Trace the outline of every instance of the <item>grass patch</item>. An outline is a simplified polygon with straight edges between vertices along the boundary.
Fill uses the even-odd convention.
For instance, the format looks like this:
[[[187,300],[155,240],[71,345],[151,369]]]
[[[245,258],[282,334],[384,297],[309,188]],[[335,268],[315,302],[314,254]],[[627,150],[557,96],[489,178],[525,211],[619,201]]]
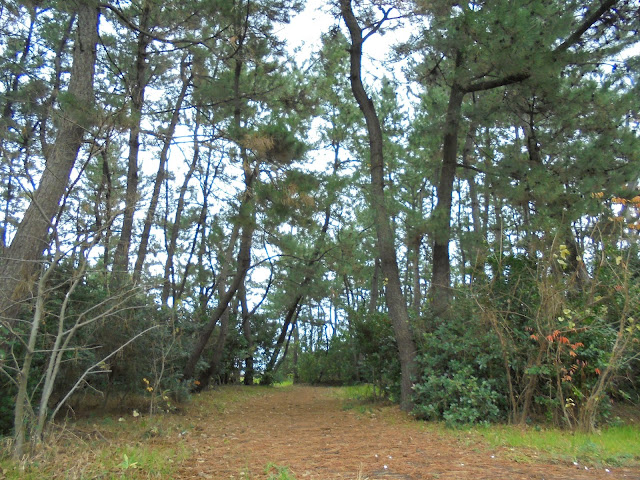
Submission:
[[[293,378],[289,377],[281,382],[274,383],[273,386],[275,388],[286,388],[291,387],[294,385]]]
[[[269,475],[267,480],[296,480],[289,470],[288,467],[275,465],[276,464],[269,463],[265,468],[265,473]]]
[[[265,395],[271,387],[254,385],[250,387],[242,386],[228,386],[218,387],[206,392],[194,396],[192,404],[185,414],[192,417],[194,414],[199,418],[204,418],[213,411],[221,414],[226,412],[234,406],[241,404],[245,401],[255,396]]]
[[[550,428],[491,425],[484,427],[474,427],[470,433],[480,435],[490,446],[533,450],[540,454],[551,459],[564,462],[577,462],[600,466],[611,466],[636,465],[640,464],[640,427],[634,425],[612,426],[592,434],[566,431]]]
[[[343,411],[354,411],[358,416],[363,415],[373,417],[382,415],[389,421],[393,420],[393,415],[397,413],[394,405],[389,402],[388,400],[377,395],[377,392],[371,384],[359,384],[350,386],[330,387],[333,395],[341,401],[341,407]]]
[[[3,458],[0,450],[0,478],[9,480],[74,479],[146,479],[151,478],[165,480],[176,478],[179,466],[192,455],[185,440],[190,435],[198,434],[199,425],[206,421],[214,413],[223,413],[243,404],[249,398],[264,394],[269,390],[265,387],[238,387],[219,388],[192,396],[192,403],[181,405],[177,413],[147,415],[147,410],[135,404],[135,408],[122,407],[119,413],[111,411],[101,413],[93,412],[78,419],[55,425],[48,440],[38,452],[22,462],[16,462],[9,458]]]
[[[349,402],[374,402],[378,400],[372,384],[360,384],[358,385],[344,386],[336,389],[336,395],[343,400]]]
[[[182,418],[178,418],[174,415],[156,415],[152,418],[134,417],[114,421],[111,417],[86,419],[57,426],[44,445],[34,454],[20,463],[7,458],[0,461],[0,478],[33,480],[46,478],[83,479],[87,478],[104,479],[138,479],[149,478],[168,479],[175,478],[178,467],[190,454],[180,430]]]
[[[552,461],[566,463],[576,462],[594,466],[640,466],[640,426],[635,421],[624,425],[612,425],[592,434],[588,434],[552,428],[542,428],[538,426],[527,427],[494,424],[483,426],[463,427],[459,429],[452,429],[439,422],[416,422],[417,425],[444,439],[451,439],[469,448],[480,443],[493,448],[503,448],[512,449],[509,453],[511,458],[522,462],[541,461]],[[337,388],[334,395],[343,400],[343,410],[361,410],[377,401],[372,386],[367,384]]]

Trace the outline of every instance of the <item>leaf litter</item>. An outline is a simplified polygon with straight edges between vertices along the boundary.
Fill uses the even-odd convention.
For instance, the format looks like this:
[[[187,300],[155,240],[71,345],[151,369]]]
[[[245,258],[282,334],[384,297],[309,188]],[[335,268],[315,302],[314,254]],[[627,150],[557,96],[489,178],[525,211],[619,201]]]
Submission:
[[[262,390],[263,394],[247,396],[226,404],[223,412],[213,411],[202,419],[198,429],[206,435],[187,436],[186,440],[197,455],[183,463],[176,478],[183,479],[204,478],[250,480],[258,479],[335,480],[399,479],[412,480],[438,479],[442,480],[477,479],[507,480],[530,479],[543,480],[640,479],[640,468],[595,468],[558,463],[542,463],[533,455],[529,458],[521,451],[516,459],[507,448],[495,448],[480,444],[469,444],[427,428],[394,406],[378,406],[366,409],[345,409],[343,401],[332,388],[301,386]],[[286,476],[273,477],[273,470],[264,466],[276,466],[287,471]],[[202,395],[217,395],[215,390]]]

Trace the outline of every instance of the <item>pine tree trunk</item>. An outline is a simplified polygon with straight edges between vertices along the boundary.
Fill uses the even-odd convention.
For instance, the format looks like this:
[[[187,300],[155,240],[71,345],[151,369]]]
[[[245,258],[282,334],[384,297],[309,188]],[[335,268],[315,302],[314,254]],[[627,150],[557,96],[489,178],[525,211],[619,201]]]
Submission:
[[[96,228],[103,232],[102,239],[102,243],[104,247],[103,262],[105,285],[108,280],[107,268],[110,262],[110,246],[112,234],[112,210],[111,205],[113,186],[108,157],[107,147],[101,152],[102,168],[100,183],[96,195],[94,207],[94,213],[96,221]],[[101,206],[104,202],[104,217],[101,212]]]
[[[471,283],[474,280],[476,271],[482,271],[484,268],[484,263],[482,259],[482,250],[481,246],[484,238],[481,219],[480,205],[478,195],[478,188],[475,179],[475,174],[472,168],[472,160],[477,133],[477,126],[476,122],[472,122],[469,127],[462,153],[462,163],[467,169],[465,173],[466,180],[469,190],[469,194],[473,229],[471,246],[469,249],[468,254],[471,270]]]
[[[376,256],[374,264],[374,269],[371,281],[371,289],[369,301],[369,312],[372,314],[377,311],[377,306],[379,295],[379,276],[381,268],[380,260],[378,256]]]
[[[220,372],[224,350],[229,330],[230,316],[231,316],[230,307],[228,307],[223,313],[220,319],[220,326],[217,339],[213,348],[213,352],[207,369],[201,373],[198,379],[200,383],[198,386],[198,390],[204,390],[210,383]],[[225,292],[221,287],[220,296]]]
[[[368,132],[370,149],[371,207],[375,215],[375,223],[379,256],[386,286],[385,297],[398,347],[401,370],[401,406],[405,411],[412,408],[411,392],[412,382],[416,372],[416,348],[410,331],[407,306],[403,295],[395,247],[394,233],[390,223],[390,217],[385,203],[383,141],[381,128],[378,116],[372,101],[368,96],[362,83],[361,74],[362,46],[364,41],[361,28],[353,12],[350,0],[340,0],[341,12],[349,30],[351,39],[350,56],[350,81],[353,94],[365,118]]]
[[[433,266],[431,288],[431,297],[434,314],[438,317],[447,317],[452,297],[451,284],[451,269],[449,251],[449,243],[451,239],[451,219],[452,197],[457,165],[458,138],[462,103],[465,93],[458,84],[454,83],[451,88],[447,113],[443,145],[443,161],[437,191],[437,204],[432,215],[434,220],[433,239]],[[460,62],[460,53],[456,62]]]
[[[133,85],[131,87],[131,117],[133,121],[129,136],[129,143],[127,182],[124,213],[121,235],[115,250],[112,271],[112,283],[116,286],[121,286],[129,271],[129,256],[133,227],[134,217],[139,198],[138,190],[139,176],[138,160],[142,114],[145,90],[148,82],[147,75],[148,68],[147,59],[147,49],[151,41],[150,37],[144,33],[148,28],[151,9],[150,2],[146,0],[143,7],[140,22],[140,31],[138,37],[135,68]]]
[[[412,295],[411,304],[414,314],[419,315],[421,309],[422,299],[420,279],[420,250],[422,243],[422,235],[417,235],[407,246],[411,257],[410,268],[411,268],[412,290]]]
[[[182,216],[185,208],[185,199],[189,183],[194,173],[199,160],[199,142],[198,137],[200,121],[199,110],[196,116],[194,129],[193,156],[192,161],[186,174],[180,190],[174,220],[170,230],[170,234],[165,230],[165,239],[169,235],[166,251],[167,258],[165,263],[163,279],[163,286],[161,294],[161,303],[166,306],[172,287],[171,276],[174,272],[174,261],[179,233],[180,233]],[[204,230],[204,224],[206,217],[206,209],[208,192],[204,192],[204,207],[199,218],[199,230]],[[208,168],[205,180],[204,185],[210,185],[209,174]]]
[[[306,294],[307,288],[314,280],[314,272],[313,265],[319,261],[331,218],[331,205],[327,205],[324,212],[325,215],[319,238],[310,259],[307,262],[307,267],[305,275],[298,289],[299,293],[288,306],[287,312],[284,323],[270,359],[265,369],[266,377],[275,372],[279,364],[278,357],[286,338],[287,332],[291,323],[295,321],[296,313]],[[337,174],[338,164],[337,160],[334,164],[334,174]],[[269,377],[266,381],[270,381]]]
[[[143,267],[147,254],[151,229],[153,225],[156,211],[160,196],[160,190],[166,174],[166,167],[169,151],[180,116],[180,112],[188,89],[191,83],[192,76],[186,77],[186,64],[183,60],[181,67],[182,88],[178,96],[170,122],[169,126],[163,140],[163,147],[160,156],[158,169],[154,183],[154,187],[150,203],[147,212],[139,244],[137,259],[134,267],[133,278],[134,283],[138,283],[141,277]]]
[[[201,356],[218,321],[222,316],[242,283],[250,266],[253,234],[255,227],[255,209],[253,203],[253,191],[252,186],[253,180],[258,174],[258,166],[252,172],[245,175],[245,182],[246,188],[240,210],[240,217],[244,222],[241,233],[236,273],[228,288],[220,297],[217,306],[211,315],[208,322],[200,333],[199,338],[190,355],[183,371],[185,381],[194,377],[196,365]],[[225,282],[222,277],[220,281]]]
[[[253,352],[255,348],[251,328],[251,324],[250,319],[251,315],[248,309],[246,294],[246,288],[242,284],[240,292],[240,301],[242,316],[242,332],[246,342],[246,346],[247,354],[245,358],[245,364],[244,385],[253,385],[254,379],[254,361]]]
[[[67,188],[71,171],[75,163],[85,132],[89,130],[93,120],[92,107],[94,103],[93,79],[96,59],[97,29],[99,12],[95,1],[73,1],[78,17],[70,78],[67,93],[70,98],[61,108],[58,121],[59,127],[54,146],[46,150],[47,168],[43,171],[40,182],[20,223],[10,246],[4,251],[0,269],[0,316],[11,319],[19,309],[19,303],[29,296],[34,280],[38,261],[49,244],[49,231],[52,225],[52,221],[59,209],[59,204]]]

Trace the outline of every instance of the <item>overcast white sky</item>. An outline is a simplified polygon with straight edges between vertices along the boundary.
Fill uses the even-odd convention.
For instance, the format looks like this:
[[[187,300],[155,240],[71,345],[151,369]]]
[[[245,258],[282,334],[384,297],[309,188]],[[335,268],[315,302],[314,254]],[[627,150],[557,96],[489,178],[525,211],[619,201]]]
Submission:
[[[335,25],[339,25],[343,32],[348,35],[344,21],[335,18],[329,13],[330,8],[325,4],[318,6],[318,2],[310,0],[303,11],[292,18],[290,24],[276,28],[276,33],[287,42],[288,50],[302,62],[310,57],[313,52],[317,52],[321,46],[320,38],[321,34],[327,32]],[[385,75],[401,76],[400,65],[390,66],[392,70],[380,64],[388,58],[391,49],[391,45],[408,37],[410,33],[409,29],[399,29],[384,35],[376,34],[366,40],[363,49],[363,69],[364,77],[370,81],[374,78],[378,79]]]

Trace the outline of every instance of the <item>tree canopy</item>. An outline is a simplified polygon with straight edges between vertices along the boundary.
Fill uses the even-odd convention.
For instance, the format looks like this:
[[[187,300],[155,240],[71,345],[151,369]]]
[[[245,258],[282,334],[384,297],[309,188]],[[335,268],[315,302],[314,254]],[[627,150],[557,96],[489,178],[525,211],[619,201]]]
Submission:
[[[160,408],[167,391],[177,398],[216,382],[272,383],[288,376],[309,383],[372,383],[378,392],[425,419],[440,418],[450,422],[551,420],[571,428],[591,429],[607,415],[607,398],[640,402],[638,301],[640,208],[639,55],[640,4],[636,0],[447,2],[338,0],[322,8],[329,21],[304,26],[320,38],[320,48],[294,52],[279,31],[306,6],[300,0],[78,1],[7,1],[0,8],[0,367],[0,430],[14,433],[19,455],[79,389],[90,387],[106,394],[138,390]]]

